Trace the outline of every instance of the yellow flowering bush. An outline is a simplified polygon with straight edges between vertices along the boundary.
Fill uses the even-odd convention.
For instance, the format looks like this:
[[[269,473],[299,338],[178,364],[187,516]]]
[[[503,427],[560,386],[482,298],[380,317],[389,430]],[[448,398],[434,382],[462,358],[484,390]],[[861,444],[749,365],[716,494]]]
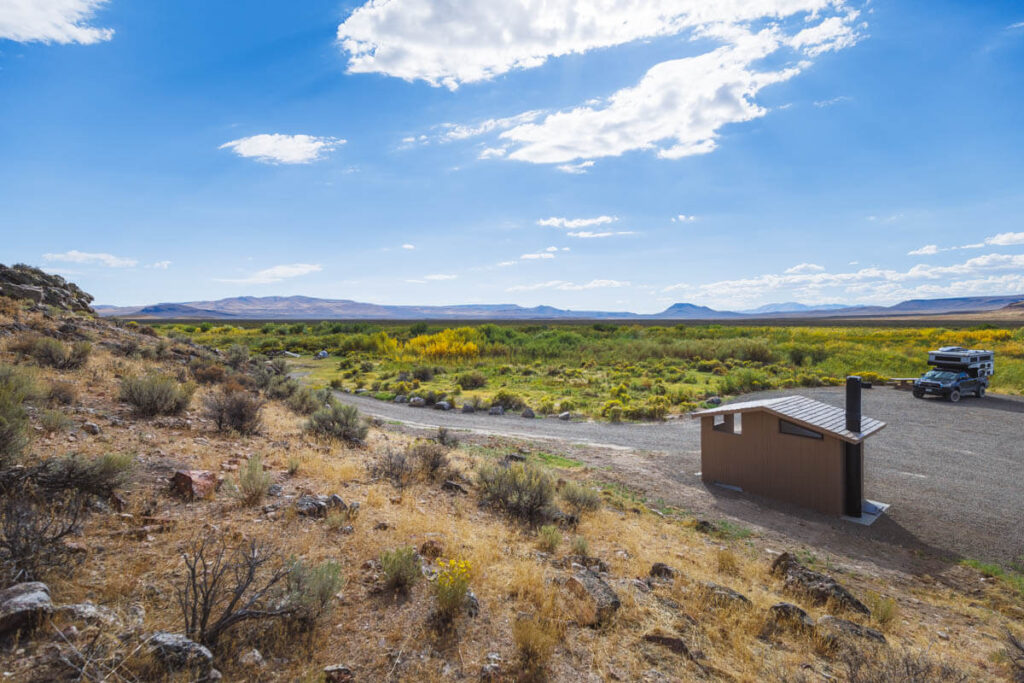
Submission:
[[[471,569],[470,563],[465,560],[452,559],[440,562],[441,568],[436,580],[436,590],[438,609],[440,613],[451,616],[457,613],[464,605],[469,586]]]

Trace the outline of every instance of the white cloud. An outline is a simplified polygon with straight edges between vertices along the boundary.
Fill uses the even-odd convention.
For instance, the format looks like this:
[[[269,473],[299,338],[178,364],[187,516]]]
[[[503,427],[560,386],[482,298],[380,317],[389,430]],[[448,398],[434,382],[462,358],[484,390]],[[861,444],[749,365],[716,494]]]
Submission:
[[[551,227],[568,228],[572,229],[586,227],[611,223],[617,221],[617,217],[604,215],[592,218],[581,218],[571,219],[563,217],[552,217],[544,219],[540,219],[536,221],[537,225]]]
[[[155,262],[146,267],[148,268],[164,270],[168,269],[172,263],[172,261],[168,260],[161,261]]]
[[[405,250],[414,250],[415,246],[413,244],[405,243],[407,244],[403,244],[401,248]]]
[[[821,272],[825,270],[824,267],[817,264],[807,263],[802,263],[785,270],[785,274],[797,274],[806,273]]]
[[[468,124],[444,123],[439,126],[443,131],[439,139],[443,142],[452,142],[507,129],[530,122],[542,115],[543,111],[529,111],[509,117],[488,119],[475,124]],[[419,137],[423,141],[424,135]]]
[[[559,250],[558,247],[552,246],[550,246],[545,249],[545,251],[550,252],[556,252]]]
[[[217,278],[218,281],[242,284],[270,284],[297,277],[321,271],[323,266],[317,264],[299,264],[280,265],[258,271],[247,277],[241,278]]]
[[[542,252],[540,253],[526,253],[521,255],[519,259],[523,260],[554,259],[554,254],[547,252]]]
[[[426,276],[422,279],[429,281],[440,281],[453,280],[457,278],[457,275],[451,274],[431,274]]]
[[[932,244],[926,245],[920,248],[909,251],[908,255],[914,256],[923,255],[935,255],[940,251],[937,245]]]
[[[987,245],[1009,246],[1012,245],[1024,245],[1024,232],[1020,232],[1012,233],[1008,232],[1006,233],[1001,233],[987,238],[983,241]]]
[[[374,0],[356,9],[338,28],[337,36],[342,48],[349,53],[348,71],[355,73],[380,73],[408,80],[420,80],[454,89],[460,85],[489,79],[512,70],[539,67],[550,58],[628,43],[652,37],[674,35],[716,25],[738,25],[761,19],[779,19],[799,13],[810,13],[809,18],[841,3],[834,0],[762,0],[754,2],[708,2],[704,0],[549,0],[543,3],[526,0],[481,3],[470,0]],[[830,17],[795,34],[792,45],[815,53],[852,44],[856,38],[849,24],[855,16]]]
[[[594,166],[595,162],[591,160],[587,160],[576,164],[563,164],[556,166],[557,170],[570,174],[577,175],[586,174],[588,169]]]
[[[0,0],[0,39],[8,39],[18,42],[37,42],[67,44],[73,43],[90,44],[111,40],[114,33],[113,29],[92,27],[88,25],[94,14],[106,4],[106,0]]]
[[[605,231],[601,232],[585,231],[571,231],[566,234],[572,237],[585,239],[600,238],[604,238],[613,236],[630,235],[635,234],[634,231]]]
[[[512,266],[516,264],[516,261],[503,261],[498,263],[497,262],[497,267],[507,267]]]
[[[1007,29],[1012,30],[1024,28],[1024,21],[1020,22],[1019,22],[1011,24],[1007,27]]]
[[[322,159],[324,155],[340,145],[345,144],[346,140],[328,137],[318,137],[307,135],[261,134],[229,141],[218,148],[232,150],[239,156],[267,163],[296,164],[308,163]]]
[[[919,264],[904,271],[874,268],[862,268],[852,272],[831,273],[822,271],[760,275],[756,277],[714,282],[697,285],[682,283],[665,287],[662,292],[678,292],[720,305],[740,307],[776,292],[785,292],[782,296],[793,296],[805,301],[820,302],[826,292],[866,302],[888,302],[907,298],[991,294],[1024,291],[1024,254],[1014,255],[992,253],[969,259],[961,263],[943,266]]]
[[[814,106],[820,108],[824,108],[847,102],[852,101],[852,98],[848,96],[838,96],[830,99],[817,101],[813,102]]]
[[[500,158],[506,155],[506,149],[500,147],[492,148],[489,147],[484,149],[479,153],[478,158],[482,160]]]
[[[672,222],[692,222],[697,220],[697,217],[693,215],[679,214],[671,219]]]
[[[584,284],[578,284],[568,281],[556,280],[528,285],[519,285],[508,288],[507,292],[534,291],[544,289],[550,289],[566,291],[578,291],[602,288],[614,288],[629,287],[631,282],[606,279],[596,279]]]
[[[112,268],[133,267],[137,265],[138,261],[134,259],[115,256],[108,253],[101,253],[83,252],[76,250],[59,253],[47,253],[43,254],[42,258],[47,261],[65,262],[72,263],[101,265]]]

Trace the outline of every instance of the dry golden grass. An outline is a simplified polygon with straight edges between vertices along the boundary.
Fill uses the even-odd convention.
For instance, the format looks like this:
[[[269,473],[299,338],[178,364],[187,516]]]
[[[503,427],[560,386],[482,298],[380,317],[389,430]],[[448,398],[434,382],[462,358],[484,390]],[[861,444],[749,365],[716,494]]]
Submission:
[[[827,611],[781,591],[781,582],[767,573],[772,558],[757,538],[738,541],[711,539],[694,531],[691,519],[604,507],[586,516],[548,560],[538,558],[535,534],[477,505],[476,497],[447,494],[435,483],[418,481],[400,491],[369,475],[368,466],[383,448],[407,448],[414,438],[390,428],[372,429],[365,448],[313,440],[303,432],[304,419],[274,401],[266,405],[263,433],[245,437],[217,433],[198,409],[207,386],[198,390],[191,409],[181,418],[137,420],[117,400],[117,378],[154,368],[177,374],[176,364],[117,357],[97,347],[86,368],[74,372],[34,371],[41,382],[60,380],[76,383],[79,403],[102,428],[100,436],[37,435],[30,451],[38,459],[74,452],[90,455],[121,451],[136,454],[125,514],[93,514],[81,541],[88,551],[74,575],[49,578],[55,600],[66,603],[90,599],[126,615],[134,604],[145,608],[145,630],[180,630],[183,623],[174,597],[181,570],[180,548],[196,533],[215,528],[236,539],[259,538],[313,564],[330,558],[340,563],[347,582],[328,617],[310,637],[260,639],[259,648],[274,664],[259,673],[260,680],[317,680],[323,666],[345,662],[361,680],[434,680],[477,675],[491,651],[501,654],[503,671],[519,678],[635,680],[654,669],[672,681],[706,677],[740,681],[819,679],[821,671],[843,677],[838,660],[808,637],[784,631],[761,641],[767,608],[782,600],[794,602],[816,618]],[[982,596],[914,576],[846,570],[842,557],[830,571],[872,606],[872,619],[843,615],[857,622],[883,629],[892,646],[958,664],[974,681],[1006,676],[1009,665],[993,660],[1000,644],[986,636],[1023,615],[1020,598],[990,583]],[[259,455],[286,496],[335,493],[362,505],[351,535],[339,533],[339,524],[298,516],[288,504],[266,515],[259,506],[245,507],[223,490],[212,500],[188,503],[169,496],[166,481],[174,468],[208,469],[232,479],[238,472],[221,469]],[[430,626],[434,597],[428,581],[417,582],[406,597],[374,591],[373,569],[363,567],[387,550],[407,545],[417,548],[428,539],[443,544],[443,558],[464,557],[473,568],[470,586],[482,604],[479,617],[458,616],[449,632]],[[571,553],[574,534],[586,539],[590,555],[604,560],[622,605],[609,624],[588,628],[592,607],[559,585],[570,574],[560,563]],[[229,681],[253,677],[233,660],[246,643],[228,641],[217,663]],[[722,606],[708,599],[706,581],[728,586],[749,598],[751,606]],[[646,577],[654,562],[665,562],[679,571],[674,581],[655,582],[652,590],[641,590],[633,580]],[[685,640],[696,662],[642,639],[652,632]],[[449,455],[455,475],[474,472],[480,456],[458,448]],[[171,520],[169,529],[136,535],[122,533],[140,527],[146,519]],[[600,478],[598,471],[558,472],[563,478]],[[149,665],[139,656],[127,668],[139,672]],[[60,406],[78,426],[86,416]],[[974,591],[967,568],[955,568],[948,583],[961,572]],[[938,629],[950,634],[949,641],[936,637]]]

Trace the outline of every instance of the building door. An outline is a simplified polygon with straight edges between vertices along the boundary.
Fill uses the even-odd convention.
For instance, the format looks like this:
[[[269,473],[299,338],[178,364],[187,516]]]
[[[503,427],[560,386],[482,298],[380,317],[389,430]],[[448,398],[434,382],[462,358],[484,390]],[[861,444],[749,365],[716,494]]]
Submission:
[[[844,498],[843,507],[845,516],[860,517],[862,512],[863,480],[863,445],[844,442]]]

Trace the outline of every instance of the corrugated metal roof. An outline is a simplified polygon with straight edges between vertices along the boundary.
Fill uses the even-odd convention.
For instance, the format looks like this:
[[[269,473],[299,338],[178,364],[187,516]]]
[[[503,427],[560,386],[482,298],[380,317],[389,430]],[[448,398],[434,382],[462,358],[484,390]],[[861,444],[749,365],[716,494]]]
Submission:
[[[845,441],[856,443],[886,427],[885,423],[875,419],[862,416],[860,432],[852,432],[846,429],[846,417],[844,409],[802,396],[788,396],[729,404],[693,413],[692,418],[756,411],[765,411],[811,429],[827,432]]]

